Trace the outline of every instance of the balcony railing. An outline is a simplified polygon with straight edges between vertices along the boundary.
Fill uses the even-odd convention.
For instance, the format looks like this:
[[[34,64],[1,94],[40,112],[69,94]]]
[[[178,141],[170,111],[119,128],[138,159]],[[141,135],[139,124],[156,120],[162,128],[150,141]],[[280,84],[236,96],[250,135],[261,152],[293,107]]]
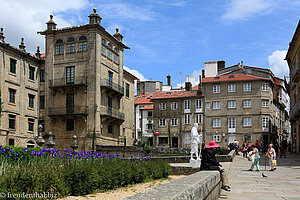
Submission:
[[[124,87],[119,85],[120,84],[117,84],[113,82],[108,79],[102,79],[100,82],[101,87],[105,87],[110,89],[122,95],[123,97],[124,93]]]
[[[300,100],[298,100],[293,106],[290,111],[290,119],[292,120],[298,117],[300,113]]]
[[[87,115],[88,113],[88,107],[86,106],[75,106],[73,107],[52,107],[48,108],[48,115],[51,116],[56,116],[79,115]]]
[[[66,77],[58,79],[53,79],[49,80],[49,86],[50,88],[61,87],[75,86],[80,85],[87,85],[87,80],[86,76],[76,76],[76,77],[68,79]]]
[[[102,106],[104,107],[101,107],[100,112],[101,110],[101,116],[107,116],[118,119],[124,121],[124,113],[120,112],[117,110],[112,108],[106,107]]]

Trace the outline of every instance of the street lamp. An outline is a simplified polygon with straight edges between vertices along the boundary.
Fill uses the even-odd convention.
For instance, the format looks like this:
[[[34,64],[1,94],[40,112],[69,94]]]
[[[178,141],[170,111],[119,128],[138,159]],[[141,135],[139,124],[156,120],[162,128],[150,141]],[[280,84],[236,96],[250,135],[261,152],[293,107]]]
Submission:
[[[96,103],[94,106],[95,111],[94,114],[94,128],[93,132],[92,145],[92,150],[94,153],[95,143],[95,133],[96,119],[96,114],[98,106]]]

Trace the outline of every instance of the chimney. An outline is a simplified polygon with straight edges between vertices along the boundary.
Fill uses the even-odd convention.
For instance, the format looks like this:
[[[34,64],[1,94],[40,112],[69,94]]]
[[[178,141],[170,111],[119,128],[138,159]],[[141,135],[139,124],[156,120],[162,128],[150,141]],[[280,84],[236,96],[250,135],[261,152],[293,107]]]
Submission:
[[[167,85],[170,86],[171,86],[171,76],[169,74],[167,77]]]
[[[243,61],[241,61],[241,65],[243,68]]]
[[[199,85],[202,85],[202,78],[200,74],[199,77]]]
[[[225,69],[225,61],[221,60],[222,61],[217,61],[218,71],[224,69]]]
[[[192,84],[189,82],[185,82],[185,90],[187,91],[191,91],[192,87]]]
[[[89,19],[89,24],[99,24],[100,26],[102,18],[96,13],[97,11],[97,10],[95,7],[93,10],[93,13],[88,16],[90,20]]]
[[[202,78],[200,74],[199,77],[199,82],[198,86],[197,95],[202,95]]]
[[[3,34],[3,29],[1,26],[0,33],[0,41],[1,43],[5,43],[4,38],[5,40],[4,32]]]
[[[40,58],[41,54],[40,53],[40,48],[41,47],[37,46],[37,50],[36,54],[35,54],[37,58]]]
[[[205,71],[206,70],[202,69],[202,77],[205,78]]]
[[[117,28],[116,27],[116,32],[113,36],[120,42],[122,42],[123,37],[122,34],[119,33],[119,29]]]
[[[21,38],[21,44],[19,45],[19,49],[23,51],[27,51],[25,49],[26,46],[24,44],[24,38]]]
[[[57,25],[53,20],[53,15],[51,13],[50,17],[50,20],[46,23],[47,25],[47,30],[56,30],[56,25]]]

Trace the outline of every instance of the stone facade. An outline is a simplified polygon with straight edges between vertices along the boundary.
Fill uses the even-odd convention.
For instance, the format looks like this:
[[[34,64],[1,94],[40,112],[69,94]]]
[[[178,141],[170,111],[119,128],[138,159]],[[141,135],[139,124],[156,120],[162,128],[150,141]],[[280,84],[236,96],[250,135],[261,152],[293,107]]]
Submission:
[[[292,143],[292,151],[297,153],[300,152],[300,48],[299,50],[300,42],[300,22],[299,22],[289,47],[286,58],[287,61],[290,69],[290,80],[289,89],[291,100],[291,106],[290,117],[291,125],[292,139],[291,137]]]

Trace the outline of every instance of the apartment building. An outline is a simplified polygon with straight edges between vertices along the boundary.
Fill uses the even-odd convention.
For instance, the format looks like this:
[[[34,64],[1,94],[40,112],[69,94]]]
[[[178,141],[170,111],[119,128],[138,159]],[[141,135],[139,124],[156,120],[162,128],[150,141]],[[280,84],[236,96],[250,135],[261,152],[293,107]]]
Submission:
[[[293,37],[290,43],[289,44],[289,48],[286,57],[286,59],[288,63],[290,71],[290,78],[289,91],[291,99],[291,103],[290,120],[291,124],[292,140],[292,151],[295,152],[300,152],[300,97],[300,48],[299,50],[300,42],[300,20],[299,22]]]

